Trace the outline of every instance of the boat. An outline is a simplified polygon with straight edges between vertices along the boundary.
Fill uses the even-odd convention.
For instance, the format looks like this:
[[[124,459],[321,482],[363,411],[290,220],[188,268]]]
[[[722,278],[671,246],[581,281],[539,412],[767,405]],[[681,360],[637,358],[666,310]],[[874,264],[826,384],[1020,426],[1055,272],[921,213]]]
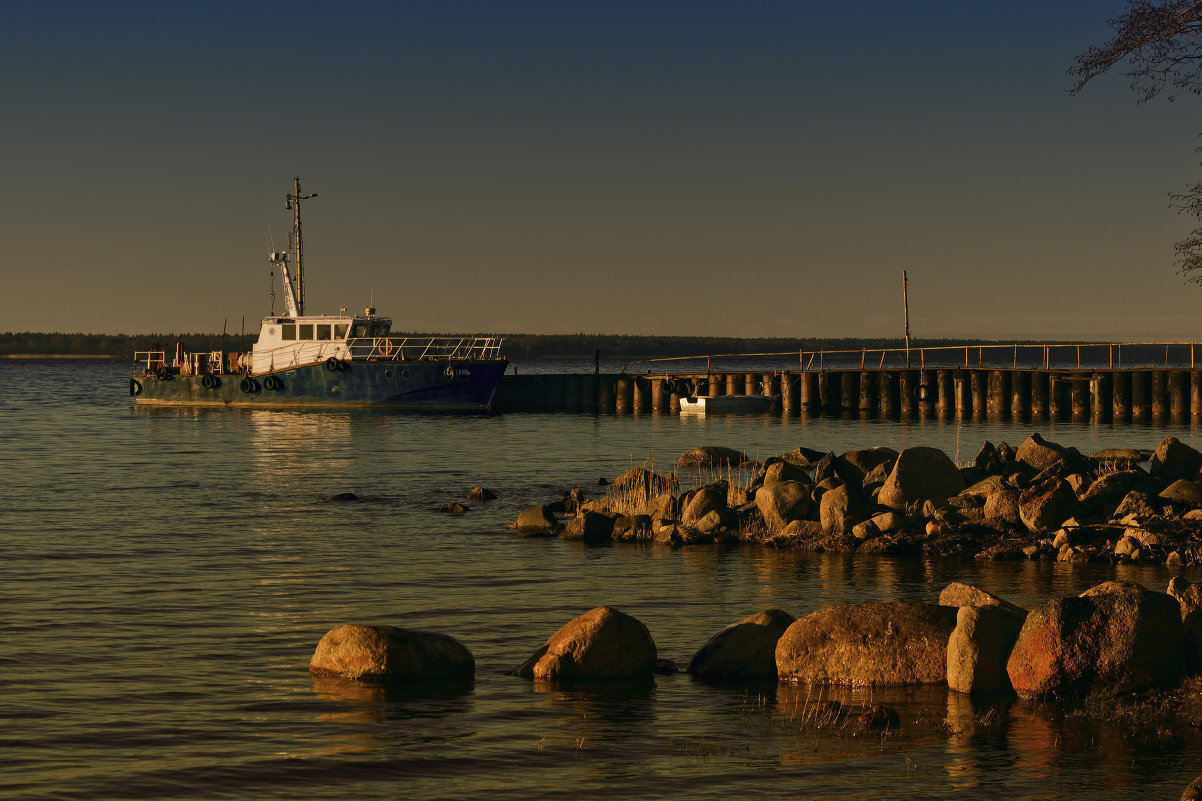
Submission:
[[[770,411],[774,401],[774,397],[750,395],[724,395],[722,396],[693,396],[680,398],[680,413],[705,415],[722,414],[761,414]]]
[[[482,336],[461,337],[393,336],[391,320],[369,305],[362,314],[312,315],[305,313],[300,205],[317,194],[301,195],[299,177],[286,199],[286,208],[295,211],[289,251],[270,253],[269,260],[282,277],[285,314],[270,314],[262,320],[258,338],[248,352],[186,352],[183,343],[176,343],[173,355],[161,350],[136,352],[128,389],[137,405],[160,406],[307,407],[365,407],[438,412],[489,412],[508,362],[500,353],[501,339]]]

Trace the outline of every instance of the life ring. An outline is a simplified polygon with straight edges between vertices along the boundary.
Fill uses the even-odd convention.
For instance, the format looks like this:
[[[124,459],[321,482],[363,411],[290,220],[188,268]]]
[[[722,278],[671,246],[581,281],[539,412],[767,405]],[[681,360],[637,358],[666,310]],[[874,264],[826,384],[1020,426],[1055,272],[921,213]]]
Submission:
[[[330,356],[325,362],[325,369],[330,372],[337,372],[340,368],[340,363],[336,357]]]
[[[242,392],[247,394],[252,393],[258,390],[258,383],[253,378],[245,377],[241,381],[239,387]]]
[[[201,379],[201,385],[206,389],[212,389],[219,386],[219,380],[211,374],[204,374]]]
[[[167,380],[169,374],[167,366],[159,366],[155,372],[156,377],[160,380]]]
[[[390,340],[384,338],[378,349],[381,356],[387,358],[394,353],[394,348]]]
[[[455,375],[455,371],[452,365],[448,365],[444,371],[444,376],[449,380],[454,379]]]
[[[136,380],[131,377],[129,384],[129,392],[131,397],[137,397],[142,391],[142,385]]]

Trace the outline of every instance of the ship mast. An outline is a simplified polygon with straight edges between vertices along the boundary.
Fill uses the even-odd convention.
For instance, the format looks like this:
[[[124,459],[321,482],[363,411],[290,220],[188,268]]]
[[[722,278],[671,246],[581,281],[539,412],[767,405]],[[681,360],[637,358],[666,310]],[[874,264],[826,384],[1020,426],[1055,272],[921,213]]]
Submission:
[[[300,201],[318,197],[316,193],[301,195],[299,177],[294,177],[294,193],[286,196],[286,209],[294,210],[294,233],[296,253],[297,293],[297,304],[299,314],[304,315],[305,295],[303,272],[303,251],[301,229]]]

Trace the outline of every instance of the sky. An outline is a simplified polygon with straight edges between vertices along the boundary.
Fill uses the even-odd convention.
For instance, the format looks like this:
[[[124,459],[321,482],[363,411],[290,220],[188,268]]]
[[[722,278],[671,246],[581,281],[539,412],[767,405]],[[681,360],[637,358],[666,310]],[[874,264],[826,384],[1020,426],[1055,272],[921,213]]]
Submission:
[[[757,337],[899,337],[903,335],[902,270],[908,273],[910,325],[914,338],[1125,341],[1199,340],[1201,289],[1176,274],[1172,245],[1192,228],[1167,197],[1201,178],[1202,96],[1138,103],[1122,73],[1105,76],[1073,96],[1068,70],[1077,54],[1106,40],[1122,0],[686,2],[183,2],[73,2],[9,0],[0,4],[0,287],[0,330],[138,333],[254,330],[272,305],[268,235],[282,249],[292,222],[283,202],[296,176],[317,198],[303,205],[307,312],[332,314],[373,304],[400,330],[469,333],[582,333]]]

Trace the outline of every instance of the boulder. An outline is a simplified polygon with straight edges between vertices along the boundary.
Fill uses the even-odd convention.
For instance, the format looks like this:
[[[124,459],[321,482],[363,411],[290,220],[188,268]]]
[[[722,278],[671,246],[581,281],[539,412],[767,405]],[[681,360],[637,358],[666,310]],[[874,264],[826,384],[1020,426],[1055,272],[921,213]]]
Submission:
[[[517,520],[516,527],[519,533],[553,535],[560,529],[560,525],[548,507],[542,505],[533,507],[522,512]]]
[[[904,530],[907,524],[907,520],[904,515],[896,512],[883,512],[872,517],[871,522],[877,530],[884,533]]]
[[[895,461],[898,457],[898,452],[890,448],[884,447],[873,447],[875,448],[849,451],[836,458],[834,464],[834,469],[837,475],[850,485],[861,486],[867,474],[877,467]]]
[[[1161,441],[1151,458],[1150,471],[1152,476],[1170,482],[1183,478],[1196,478],[1202,465],[1202,453],[1170,436]]]
[[[610,486],[610,491],[620,493],[642,493],[649,497],[653,497],[663,493],[676,493],[679,489],[678,481],[673,474],[657,474],[642,467],[638,467],[628,471],[615,479]]]
[[[823,494],[820,503],[820,521],[824,530],[829,534],[848,534],[854,526],[865,519],[865,506],[859,494],[851,491],[849,486],[845,485],[830,490]]]
[[[956,626],[949,639],[947,649],[947,681],[950,689],[971,694],[1007,693],[1012,691],[1006,668],[1008,658],[1022,625],[1023,618],[997,605],[977,606],[965,605],[958,608]]]
[[[776,644],[784,632],[795,620],[791,615],[777,608],[770,608],[730,625],[712,637],[693,657],[686,671],[702,680],[716,681],[777,680],[775,656]]]
[[[1186,633],[1189,660],[1187,666],[1193,673],[1202,668],[1202,586],[1190,582],[1182,577],[1174,577],[1168,584],[1168,594],[1177,600],[1180,606],[1183,625]]]
[[[355,493],[349,492],[340,492],[328,497],[326,501],[333,502],[346,502],[357,501],[358,497]]]
[[[1180,797],[1180,801],[1202,801],[1202,776],[1199,776],[1190,783],[1185,789]]]
[[[812,484],[811,478],[805,470],[788,462],[781,460],[769,462],[764,469],[761,483],[766,484],[784,481],[794,481],[806,485]]]
[[[1159,515],[1160,511],[1153,503],[1152,497],[1146,493],[1136,490],[1132,490],[1125,495],[1112,514],[1112,519],[1125,519],[1133,517],[1141,521],[1146,521]]]
[[[1111,448],[1095,452],[1089,457],[1101,465],[1118,470],[1129,470],[1137,467],[1149,457],[1137,449]]]
[[[1046,441],[1038,433],[1034,433],[1019,446],[1015,455],[1016,461],[1027,466],[1033,473],[1040,473],[1063,461],[1065,454],[1065,449],[1058,444]]]
[[[1075,597],[1057,598],[1029,611],[1007,663],[1007,672],[1014,690],[1022,697],[1052,700],[1080,698],[1092,692],[1119,694],[1174,686],[1184,675],[1186,648],[1179,603],[1167,594],[1148,591],[1139,585],[1107,582]]]
[[[497,499],[495,493],[488,489],[481,486],[477,486],[467,492],[467,499],[472,500],[488,500]]]
[[[639,513],[645,514],[653,519],[666,519],[673,520],[679,517],[681,511],[680,500],[674,495],[670,493],[666,493],[652,497],[638,509]]]
[[[309,670],[314,675],[380,682],[472,679],[474,673],[474,658],[470,651],[452,637],[436,633],[414,631],[391,626],[348,624],[329,631],[319,641],[310,663]]]
[[[708,485],[699,489],[692,497],[684,509],[681,516],[681,522],[687,525],[691,525],[713,511],[727,509],[727,487],[717,485]]]
[[[1039,484],[1028,488],[1021,493],[1019,499],[1019,514],[1022,521],[1031,532],[1039,533],[1054,529],[1078,510],[1078,500],[1071,488],[1063,479],[1051,478]]]
[[[825,454],[819,451],[803,447],[799,447],[789,452],[785,453],[780,456],[781,459],[794,465],[806,469],[810,469],[815,465],[823,458]]]
[[[1151,477],[1144,471],[1137,468],[1106,473],[1097,478],[1079,497],[1086,508],[1095,514],[1109,516],[1129,492],[1136,490],[1145,492],[1151,488]]]
[[[910,602],[885,602],[835,607],[819,611],[798,620],[791,625],[777,643],[776,662],[780,680],[806,683],[866,686],[890,686],[937,683],[946,681],[947,643],[956,623],[956,610],[950,607]]]
[[[593,511],[580,511],[559,533],[560,539],[580,540],[588,543],[609,542],[612,538],[615,520],[617,516]]]
[[[995,606],[1004,610],[1021,621],[1026,617],[1027,611],[989,592],[977,587],[957,582],[953,582],[942,590],[938,600],[940,605],[959,607],[978,607]]]
[[[755,503],[761,514],[768,532],[773,532],[782,529],[791,521],[801,519],[809,508],[810,490],[804,485],[790,480],[764,485],[756,492]]]
[[[878,503],[897,510],[904,510],[907,505],[916,501],[936,497],[950,497],[957,494],[965,488],[963,478],[955,465],[940,449],[921,446],[904,449],[897,459],[893,469],[878,495]]]
[[[1020,509],[1021,492],[1012,488],[1008,488],[988,497],[985,502],[983,513],[986,519],[1000,520],[1012,526],[1016,526],[1022,523]]]
[[[438,512],[459,515],[465,514],[470,508],[456,501],[457,502],[452,502],[438,509]]]
[[[1175,481],[1159,493],[1158,497],[1164,500],[1196,507],[1202,506],[1202,488],[1197,481],[1182,478]]]
[[[702,446],[691,449],[680,456],[677,462],[677,466],[684,467],[708,467],[737,466],[748,460],[743,452],[724,447]]]
[[[636,619],[610,607],[603,606],[594,609],[567,623],[549,638],[547,642],[515,671],[518,676],[538,680],[558,682],[629,679],[649,679],[653,674],[657,656],[656,647],[645,625]]]
[[[626,542],[649,541],[653,539],[652,518],[647,515],[633,515],[629,516],[620,516],[614,519],[611,538],[616,542]]]

